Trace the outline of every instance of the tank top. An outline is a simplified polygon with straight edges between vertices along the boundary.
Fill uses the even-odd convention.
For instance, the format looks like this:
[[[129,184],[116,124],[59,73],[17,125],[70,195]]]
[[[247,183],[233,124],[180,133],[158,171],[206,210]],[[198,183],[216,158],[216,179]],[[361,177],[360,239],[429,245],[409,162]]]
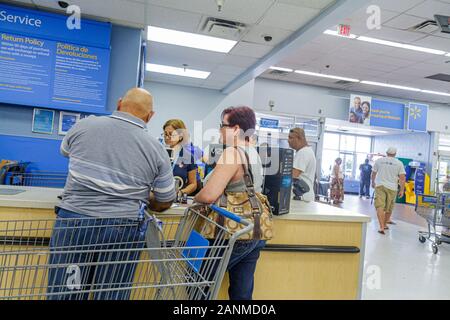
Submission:
[[[261,193],[262,191],[263,177],[263,173],[262,162],[256,149],[252,147],[247,148],[247,153],[250,161],[249,166],[249,170],[251,171],[255,189],[256,192]],[[240,180],[232,182],[229,182],[225,190],[227,192],[246,192],[246,186],[243,177]],[[210,176],[214,170],[205,178],[205,185],[208,181]],[[243,152],[246,152],[245,148],[239,147]]]

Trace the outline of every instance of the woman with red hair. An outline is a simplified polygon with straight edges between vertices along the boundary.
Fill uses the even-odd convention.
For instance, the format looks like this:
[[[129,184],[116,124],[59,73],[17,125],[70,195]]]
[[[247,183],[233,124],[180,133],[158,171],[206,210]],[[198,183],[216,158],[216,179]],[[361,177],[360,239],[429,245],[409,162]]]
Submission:
[[[233,107],[225,110],[222,114],[222,121],[220,125],[221,142],[227,146],[213,171],[207,176],[205,186],[195,198],[197,203],[214,204],[225,192],[244,192],[248,190],[244,181],[244,170],[242,165],[248,165],[253,179],[255,192],[262,192],[263,171],[261,160],[252,142],[256,126],[256,117],[254,111],[248,107]],[[229,296],[231,300],[251,300],[254,286],[254,275],[261,250],[267,242],[260,240],[251,240],[249,241],[237,241],[234,246],[228,267],[230,281]],[[248,156],[249,163],[242,163],[246,157],[241,157],[245,152]]]

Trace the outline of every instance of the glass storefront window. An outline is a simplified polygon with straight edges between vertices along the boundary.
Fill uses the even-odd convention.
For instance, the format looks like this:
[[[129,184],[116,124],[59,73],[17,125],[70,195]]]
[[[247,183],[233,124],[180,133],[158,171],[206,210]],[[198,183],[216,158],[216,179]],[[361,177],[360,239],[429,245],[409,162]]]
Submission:
[[[327,132],[324,136],[324,147],[322,163],[322,176],[326,178],[330,175],[332,168],[337,157],[341,157],[343,161],[343,170],[346,179],[359,179],[360,177],[359,166],[364,163],[365,160],[372,150],[372,137],[357,136],[353,135],[334,133]]]
[[[340,150],[343,151],[348,151],[355,152],[356,138],[355,136],[347,135],[341,135],[341,139]]]
[[[322,156],[322,177],[327,178],[331,175],[331,172],[335,161],[340,155],[339,151],[331,150],[324,150]]]
[[[372,138],[368,137],[362,137],[358,136],[356,139],[356,152],[359,153],[364,153],[368,154],[372,152],[371,151]]]
[[[450,159],[441,159],[439,163],[439,191],[442,192],[449,192],[448,188],[450,180]]]
[[[353,153],[341,153],[341,155],[340,156],[343,162],[342,167],[345,179],[346,178],[353,178],[354,166],[355,166],[354,155]]]
[[[324,149],[333,150],[339,150],[340,136],[339,134],[329,133],[325,133],[324,136]]]
[[[360,178],[360,169],[359,171],[360,165],[364,164],[366,159],[367,159],[367,154],[369,153],[357,153],[356,158],[356,170],[355,177],[358,181]]]

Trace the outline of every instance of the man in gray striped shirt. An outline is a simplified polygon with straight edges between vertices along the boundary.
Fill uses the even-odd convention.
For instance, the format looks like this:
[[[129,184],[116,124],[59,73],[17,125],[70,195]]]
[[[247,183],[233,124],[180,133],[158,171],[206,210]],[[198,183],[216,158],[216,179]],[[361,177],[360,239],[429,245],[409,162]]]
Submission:
[[[159,142],[148,134],[146,124],[154,114],[152,96],[146,91],[142,89],[132,89],[119,101],[118,110],[108,117],[90,117],[82,120],[71,129],[61,145],[61,153],[65,156],[70,158],[69,174],[59,208],[85,215],[92,217],[100,217],[129,216],[133,218],[137,217],[140,202],[149,203],[151,208],[155,211],[162,211],[170,207],[175,197],[174,180],[169,158],[167,152]],[[150,189],[154,191],[150,197]]]
[[[139,214],[142,204],[146,204],[154,211],[160,212],[169,208],[176,196],[173,175],[168,154],[161,144],[148,134],[146,123],[154,116],[152,95],[145,90],[136,88],[131,90],[118,102],[118,110],[108,117],[91,117],[82,120],[71,129],[61,145],[61,153],[70,159],[69,166],[69,174],[61,201],[56,208],[57,218],[50,242],[50,249],[47,298],[51,300],[88,300],[92,292],[93,299],[122,300],[129,299],[136,265],[145,242],[145,231],[138,221]],[[77,283],[69,286],[71,279],[76,279]]]

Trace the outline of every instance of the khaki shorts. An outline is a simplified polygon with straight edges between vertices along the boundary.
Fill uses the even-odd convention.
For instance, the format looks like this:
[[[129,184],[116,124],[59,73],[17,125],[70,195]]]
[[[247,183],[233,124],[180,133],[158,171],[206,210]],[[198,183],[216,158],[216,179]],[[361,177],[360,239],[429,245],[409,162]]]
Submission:
[[[395,203],[397,195],[397,191],[391,190],[383,186],[378,186],[375,190],[375,207],[376,209],[383,208],[386,213],[392,213]]]

